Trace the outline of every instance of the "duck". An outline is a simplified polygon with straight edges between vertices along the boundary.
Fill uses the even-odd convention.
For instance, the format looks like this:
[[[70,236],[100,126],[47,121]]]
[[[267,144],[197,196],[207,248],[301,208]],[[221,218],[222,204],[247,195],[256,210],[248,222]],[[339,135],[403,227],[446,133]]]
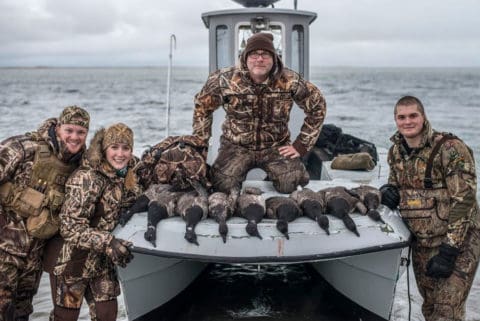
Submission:
[[[246,230],[249,235],[262,239],[261,235],[259,234],[257,224],[262,220],[266,213],[266,209],[265,200],[262,196],[262,189],[255,187],[246,187],[240,195],[238,196],[236,210],[237,215],[241,216],[248,220],[246,227]]]
[[[333,187],[324,189],[319,191],[323,196],[325,201],[326,207],[327,212],[341,219],[344,223],[347,228],[359,237],[360,235],[358,231],[354,221],[348,214],[352,213],[356,209],[362,213],[366,213],[366,208],[360,200],[354,196],[350,194],[346,188],[341,186],[336,186],[338,187]]]
[[[322,230],[323,228],[327,235],[330,235],[329,228],[329,220],[325,214],[325,207],[324,198],[321,193],[318,193],[308,188],[304,188],[295,191],[290,194],[290,198],[292,198],[300,207],[304,215],[316,221]]]
[[[235,204],[238,197],[239,191],[236,189],[232,189],[229,194],[222,192],[215,192],[211,194],[208,198],[208,215],[214,219],[219,225],[219,233],[222,239],[223,243],[226,243],[228,231],[228,227],[226,222],[233,214],[235,208]]]
[[[277,219],[276,228],[286,237],[287,241],[289,239],[288,228],[288,223],[294,220],[301,215],[301,210],[297,203],[292,198],[285,196],[274,196],[266,199],[266,215],[268,218]]]
[[[130,211],[139,211],[137,212],[147,211],[147,229],[143,237],[155,247],[156,247],[156,236],[157,226],[160,221],[164,219],[175,215],[175,210],[176,204],[181,194],[182,193],[173,191],[172,186],[168,184],[151,184],[137,200],[135,204],[130,209]],[[146,202],[147,204],[146,208],[142,207]]]
[[[366,185],[362,185],[356,188],[350,189],[350,193],[358,196],[358,197],[363,203],[366,207],[367,210],[366,215],[370,217],[372,220],[380,222],[383,224],[385,224],[384,220],[381,217],[380,213],[378,212],[378,208],[381,202],[381,194],[380,190],[372,186]]]
[[[186,230],[184,238],[189,242],[198,246],[199,245],[195,231],[195,226],[203,219],[207,217],[208,213],[208,193],[204,187],[199,183],[197,184],[193,183],[194,190],[182,193],[182,194],[178,199],[175,210],[176,214],[181,216],[186,223]]]

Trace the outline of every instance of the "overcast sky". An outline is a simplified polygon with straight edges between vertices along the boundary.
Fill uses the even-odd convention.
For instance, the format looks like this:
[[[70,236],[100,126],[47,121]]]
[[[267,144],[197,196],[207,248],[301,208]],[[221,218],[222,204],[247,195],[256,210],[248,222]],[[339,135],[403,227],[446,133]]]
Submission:
[[[202,12],[241,7],[229,0],[0,0],[0,66],[152,66],[167,65],[168,59],[170,34],[176,34],[177,44],[174,59],[175,65],[208,66],[207,30],[200,18]],[[480,66],[480,0],[298,0],[298,9],[316,12],[318,17],[311,26],[311,65],[316,66]],[[278,8],[293,8],[293,0],[281,0],[274,5]]]

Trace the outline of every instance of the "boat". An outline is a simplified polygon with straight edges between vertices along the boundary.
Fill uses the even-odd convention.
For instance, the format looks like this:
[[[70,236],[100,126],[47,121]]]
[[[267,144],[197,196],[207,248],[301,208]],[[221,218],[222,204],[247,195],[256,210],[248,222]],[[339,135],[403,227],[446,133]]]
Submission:
[[[320,228],[317,223],[305,217],[300,217],[289,224],[289,241],[277,230],[275,220],[266,219],[257,225],[262,238],[250,237],[245,230],[246,220],[235,216],[227,222],[229,231],[225,244],[218,232],[218,224],[212,219],[203,220],[196,226],[199,247],[184,240],[185,223],[180,217],[174,217],[163,220],[157,225],[157,247],[143,239],[147,224],[147,213],[135,214],[125,227],[117,227],[114,232],[115,236],[133,242],[134,260],[126,267],[117,270],[123,293],[128,320],[135,320],[170,301],[191,284],[210,263],[243,264],[288,264],[309,263],[328,282],[338,291],[354,302],[386,320],[390,318],[397,280],[406,268],[407,250],[412,236],[397,212],[381,206],[379,210],[385,225],[358,213],[353,213],[352,217],[357,226],[360,237],[346,229],[342,221],[330,215],[330,236]],[[316,13],[291,9],[275,9],[272,4],[279,0],[233,0],[245,6],[244,8],[202,13],[203,22],[209,31],[209,71],[236,64],[246,40],[254,32],[267,31],[273,33],[275,46],[287,66],[303,75],[307,80],[309,75],[309,26],[316,18]],[[331,168],[331,161],[325,159],[318,148],[312,152],[307,168],[312,179],[307,186],[315,191],[332,186],[343,186],[350,188],[365,184],[378,187],[387,181],[386,150],[380,151],[377,167],[371,171],[358,171],[336,170]],[[242,187],[251,186],[261,188],[266,198],[278,194],[269,182],[264,180],[264,173],[260,170],[252,170]],[[210,164],[215,157],[219,146],[220,129],[224,118],[224,111],[215,111],[208,160]],[[299,108],[293,108],[290,122],[290,130],[293,138],[298,132],[303,116]]]

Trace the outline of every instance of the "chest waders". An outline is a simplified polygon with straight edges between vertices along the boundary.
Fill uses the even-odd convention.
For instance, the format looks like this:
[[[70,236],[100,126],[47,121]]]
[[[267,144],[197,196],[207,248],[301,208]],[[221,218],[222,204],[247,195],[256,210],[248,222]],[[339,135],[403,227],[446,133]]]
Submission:
[[[448,229],[450,206],[450,196],[446,184],[442,181],[440,187],[434,187],[432,177],[433,161],[443,143],[448,140],[457,138],[450,134],[444,134],[435,145],[427,161],[423,188],[400,188],[400,202],[399,207],[401,215],[411,231],[415,236],[419,245],[427,247],[434,247],[439,246]]]

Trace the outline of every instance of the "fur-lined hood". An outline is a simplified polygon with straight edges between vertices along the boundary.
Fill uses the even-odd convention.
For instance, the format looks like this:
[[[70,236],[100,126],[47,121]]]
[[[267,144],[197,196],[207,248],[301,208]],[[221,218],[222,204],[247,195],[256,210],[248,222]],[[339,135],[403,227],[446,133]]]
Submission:
[[[82,166],[89,167],[95,170],[100,172],[104,175],[108,177],[113,178],[117,177],[116,171],[108,162],[102,147],[102,143],[105,136],[106,128],[101,128],[96,131],[84,156],[82,162]],[[134,155],[128,164],[129,172],[126,177],[133,175],[133,171],[139,160]]]
[[[102,148],[102,143],[105,133],[105,128],[100,128],[102,129],[97,130],[94,135],[90,142],[90,144],[83,158],[82,165],[90,167],[98,170],[101,168],[102,164],[107,162],[104,154]]]

